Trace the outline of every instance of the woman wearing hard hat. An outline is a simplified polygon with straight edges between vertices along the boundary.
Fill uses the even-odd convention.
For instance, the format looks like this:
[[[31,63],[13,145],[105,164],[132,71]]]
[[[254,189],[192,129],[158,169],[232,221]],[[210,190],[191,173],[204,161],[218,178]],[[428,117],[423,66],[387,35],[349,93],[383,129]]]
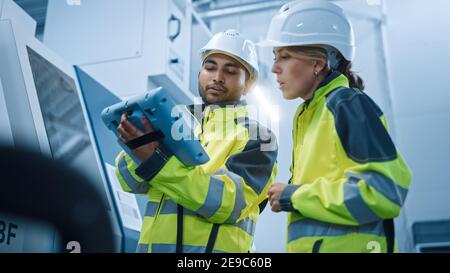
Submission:
[[[393,218],[397,217],[405,200],[411,179],[411,173],[388,133],[386,120],[381,110],[372,99],[362,92],[364,85],[362,79],[350,71],[354,54],[354,36],[351,24],[339,6],[322,0],[292,1],[283,6],[273,18],[266,38],[259,46],[274,48],[274,62],[272,71],[276,76],[284,98],[289,100],[299,98],[304,100],[296,112],[293,127],[293,159],[291,169],[292,176],[288,184],[275,182],[268,191],[272,211],[288,211],[288,229],[287,252],[392,252],[396,249],[393,222]]]

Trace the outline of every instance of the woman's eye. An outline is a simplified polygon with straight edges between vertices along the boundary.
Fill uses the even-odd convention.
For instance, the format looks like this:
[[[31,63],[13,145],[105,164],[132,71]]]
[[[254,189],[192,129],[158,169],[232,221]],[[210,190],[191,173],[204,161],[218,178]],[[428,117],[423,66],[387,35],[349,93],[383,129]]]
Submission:
[[[287,55],[280,55],[278,56],[273,58],[273,61],[285,60],[289,58],[289,56]]]

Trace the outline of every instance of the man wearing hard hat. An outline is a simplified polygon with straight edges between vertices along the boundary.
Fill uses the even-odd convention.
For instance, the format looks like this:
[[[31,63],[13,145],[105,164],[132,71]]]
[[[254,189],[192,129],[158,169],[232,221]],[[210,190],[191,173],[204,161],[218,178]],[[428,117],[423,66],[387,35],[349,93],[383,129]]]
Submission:
[[[277,170],[276,160],[277,148],[275,137],[269,130],[262,130],[258,123],[249,119],[246,103],[241,99],[251,88],[258,78],[258,66],[254,43],[244,39],[235,29],[215,34],[201,51],[202,65],[199,75],[199,91],[203,101],[200,122],[200,142],[210,157],[210,161],[200,166],[188,167],[182,164],[178,159],[157,143],[151,143],[134,150],[133,154],[143,162],[139,166],[123,151],[116,158],[117,175],[124,190],[139,194],[147,194],[149,198],[137,252],[248,252],[252,249],[254,230],[259,215],[266,203],[267,189],[274,180]],[[151,125],[147,120],[143,120],[146,129],[143,133],[123,117],[119,129],[121,141],[128,142],[152,130]],[[273,144],[270,148],[261,149],[262,145],[269,142]]]

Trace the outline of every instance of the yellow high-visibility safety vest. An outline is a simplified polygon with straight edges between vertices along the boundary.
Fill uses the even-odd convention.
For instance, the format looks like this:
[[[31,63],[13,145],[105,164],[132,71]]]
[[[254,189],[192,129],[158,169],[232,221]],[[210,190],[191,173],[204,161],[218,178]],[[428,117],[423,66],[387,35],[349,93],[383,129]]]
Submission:
[[[149,159],[138,166],[125,152],[121,152],[116,159],[117,175],[123,189],[128,192],[148,194],[148,201],[137,252],[230,252],[234,253],[251,251],[254,231],[260,211],[260,204],[265,204],[268,188],[275,178],[277,171],[277,148],[275,136],[268,130],[262,130],[258,123],[249,119],[247,107],[243,101],[234,103],[233,107],[222,105],[208,105],[202,111],[203,118],[199,118],[200,124],[196,129],[202,145],[210,158],[210,162],[194,167],[187,167],[162,147]],[[262,145],[271,145],[262,149]]]
[[[395,250],[392,219],[398,215],[405,200],[412,177],[411,172],[387,132],[387,122],[380,108],[363,92],[349,87],[348,78],[337,72],[331,72],[315,92],[312,99],[304,102],[300,105],[295,115],[293,131],[293,156],[290,185],[282,192],[280,202],[283,211],[288,211],[288,225],[287,252],[386,252]]]

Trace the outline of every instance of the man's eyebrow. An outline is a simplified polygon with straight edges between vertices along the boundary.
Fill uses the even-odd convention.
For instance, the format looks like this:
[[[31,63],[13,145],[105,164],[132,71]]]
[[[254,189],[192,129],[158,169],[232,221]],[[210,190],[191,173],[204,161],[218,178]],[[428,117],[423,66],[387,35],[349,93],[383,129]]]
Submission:
[[[239,64],[231,62],[227,62],[224,66],[226,67],[230,67],[241,68],[241,66]]]
[[[208,59],[206,60],[205,60],[203,64],[207,64],[208,63],[212,64],[217,65],[217,64],[214,60]]]
[[[226,62],[224,65],[224,67],[230,67],[237,68],[241,68],[241,65],[239,63],[231,62]],[[208,59],[204,61],[203,65],[208,64],[218,65],[216,61],[211,59]]]

